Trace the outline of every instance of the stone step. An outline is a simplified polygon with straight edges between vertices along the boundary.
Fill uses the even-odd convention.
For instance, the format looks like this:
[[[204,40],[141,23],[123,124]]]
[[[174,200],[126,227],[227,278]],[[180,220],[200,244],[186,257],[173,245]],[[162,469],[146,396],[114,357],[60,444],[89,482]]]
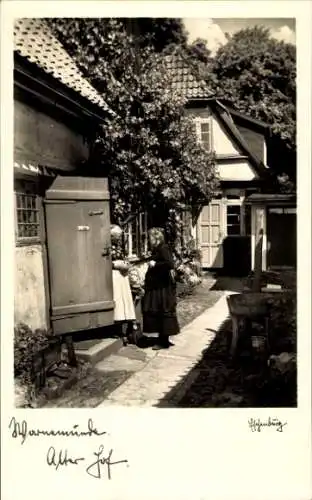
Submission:
[[[122,340],[118,338],[108,338],[97,341],[93,344],[89,345],[87,349],[82,346],[80,348],[78,343],[75,344],[75,352],[78,359],[82,359],[89,362],[94,365],[111,355],[117,353],[123,344]]]

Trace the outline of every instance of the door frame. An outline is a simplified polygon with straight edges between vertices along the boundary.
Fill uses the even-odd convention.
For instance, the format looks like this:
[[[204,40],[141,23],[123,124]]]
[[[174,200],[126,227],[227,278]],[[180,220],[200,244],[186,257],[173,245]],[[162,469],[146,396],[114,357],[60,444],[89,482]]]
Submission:
[[[49,271],[48,252],[47,234],[46,227],[46,217],[44,199],[45,201],[45,196],[40,197],[40,206],[39,210],[40,224],[41,239],[42,253],[42,258],[44,281],[44,289],[46,308],[46,321],[47,329],[48,333],[52,333],[51,310],[51,300],[50,277]]]
[[[222,248],[222,243],[227,236],[228,238],[227,229],[227,206],[240,206],[240,235],[230,235],[230,237],[244,236],[246,235],[245,212],[246,189],[230,188],[226,188],[222,190],[221,198],[213,198],[207,206],[212,202],[218,201],[220,205],[220,224],[222,237],[222,241],[220,245]],[[196,226],[197,244],[201,250],[202,244],[201,224],[202,218],[202,210],[201,210]],[[222,265],[216,269],[222,269],[224,266],[224,257],[222,252]],[[230,195],[235,196],[240,197],[236,199],[229,199]]]

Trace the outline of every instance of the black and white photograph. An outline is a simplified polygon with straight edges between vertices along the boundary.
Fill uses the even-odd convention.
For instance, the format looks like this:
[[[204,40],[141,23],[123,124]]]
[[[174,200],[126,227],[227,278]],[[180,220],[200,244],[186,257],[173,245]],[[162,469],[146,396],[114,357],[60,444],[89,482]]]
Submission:
[[[8,499],[54,500],[68,494],[79,500],[161,500],[307,500],[311,499],[311,218],[312,47],[310,43],[312,6],[311,0],[207,0],[203,1],[61,0],[55,1],[5,0],[0,4],[1,98],[1,451],[1,494]]]
[[[72,17],[21,17],[14,19],[14,204],[15,235],[14,264],[14,394],[16,408],[102,408],[112,406],[163,408],[297,408],[297,271],[296,20],[292,18]]]

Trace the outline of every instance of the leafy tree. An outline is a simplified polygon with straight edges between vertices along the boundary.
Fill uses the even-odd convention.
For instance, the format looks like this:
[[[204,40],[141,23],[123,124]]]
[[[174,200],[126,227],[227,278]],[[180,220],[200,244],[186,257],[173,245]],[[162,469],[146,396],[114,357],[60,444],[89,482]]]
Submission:
[[[138,42],[135,33],[131,35],[122,20],[112,19],[53,19],[48,21],[54,32],[86,77],[103,96],[107,103],[117,114],[114,118],[109,117],[97,131],[92,141],[92,152],[90,165],[97,165],[97,173],[108,175],[110,182],[112,209],[112,216],[117,223],[123,222],[132,211],[147,210],[151,213],[162,216],[162,220],[167,222],[167,229],[172,238],[178,236],[181,229],[179,211],[184,203],[195,204],[207,202],[212,195],[217,185],[214,157],[196,143],[192,122],[184,114],[184,100],[165,90],[168,77],[166,67],[161,56],[148,44],[143,47]]]
[[[137,19],[123,20],[128,27],[130,22],[130,29],[132,33],[135,32],[137,39],[137,43],[142,47],[151,46],[158,54],[164,50],[169,50],[174,46],[187,47],[187,34],[182,20],[178,18],[135,18]]]
[[[213,62],[211,70],[214,76],[209,80],[217,96],[230,102],[235,109],[250,116],[264,121],[270,124],[272,128],[273,136],[270,146],[271,157],[278,170],[285,167],[286,171],[295,177],[296,137],[296,51],[295,46],[271,38],[269,30],[263,27],[259,26],[241,30],[228,39],[227,44],[219,48]]]
[[[192,70],[193,74],[199,79],[207,82],[211,80],[211,67],[213,59],[212,60],[211,51],[208,49],[206,40],[198,38],[191,44],[186,47],[180,47],[180,51],[183,52],[183,57],[187,60],[189,65]]]
[[[190,57],[194,57],[199,61],[206,64],[210,63],[212,60],[211,55],[211,51],[208,49],[206,40],[199,38],[197,38],[192,44],[187,47],[187,51]]]

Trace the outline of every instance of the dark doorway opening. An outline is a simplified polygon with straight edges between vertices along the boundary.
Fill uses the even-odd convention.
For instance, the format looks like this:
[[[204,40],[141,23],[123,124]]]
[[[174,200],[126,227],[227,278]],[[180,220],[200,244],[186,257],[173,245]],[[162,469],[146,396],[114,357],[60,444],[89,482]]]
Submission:
[[[296,267],[296,207],[273,207],[267,209],[267,235],[268,245],[267,262],[268,268],[287,267]]]

